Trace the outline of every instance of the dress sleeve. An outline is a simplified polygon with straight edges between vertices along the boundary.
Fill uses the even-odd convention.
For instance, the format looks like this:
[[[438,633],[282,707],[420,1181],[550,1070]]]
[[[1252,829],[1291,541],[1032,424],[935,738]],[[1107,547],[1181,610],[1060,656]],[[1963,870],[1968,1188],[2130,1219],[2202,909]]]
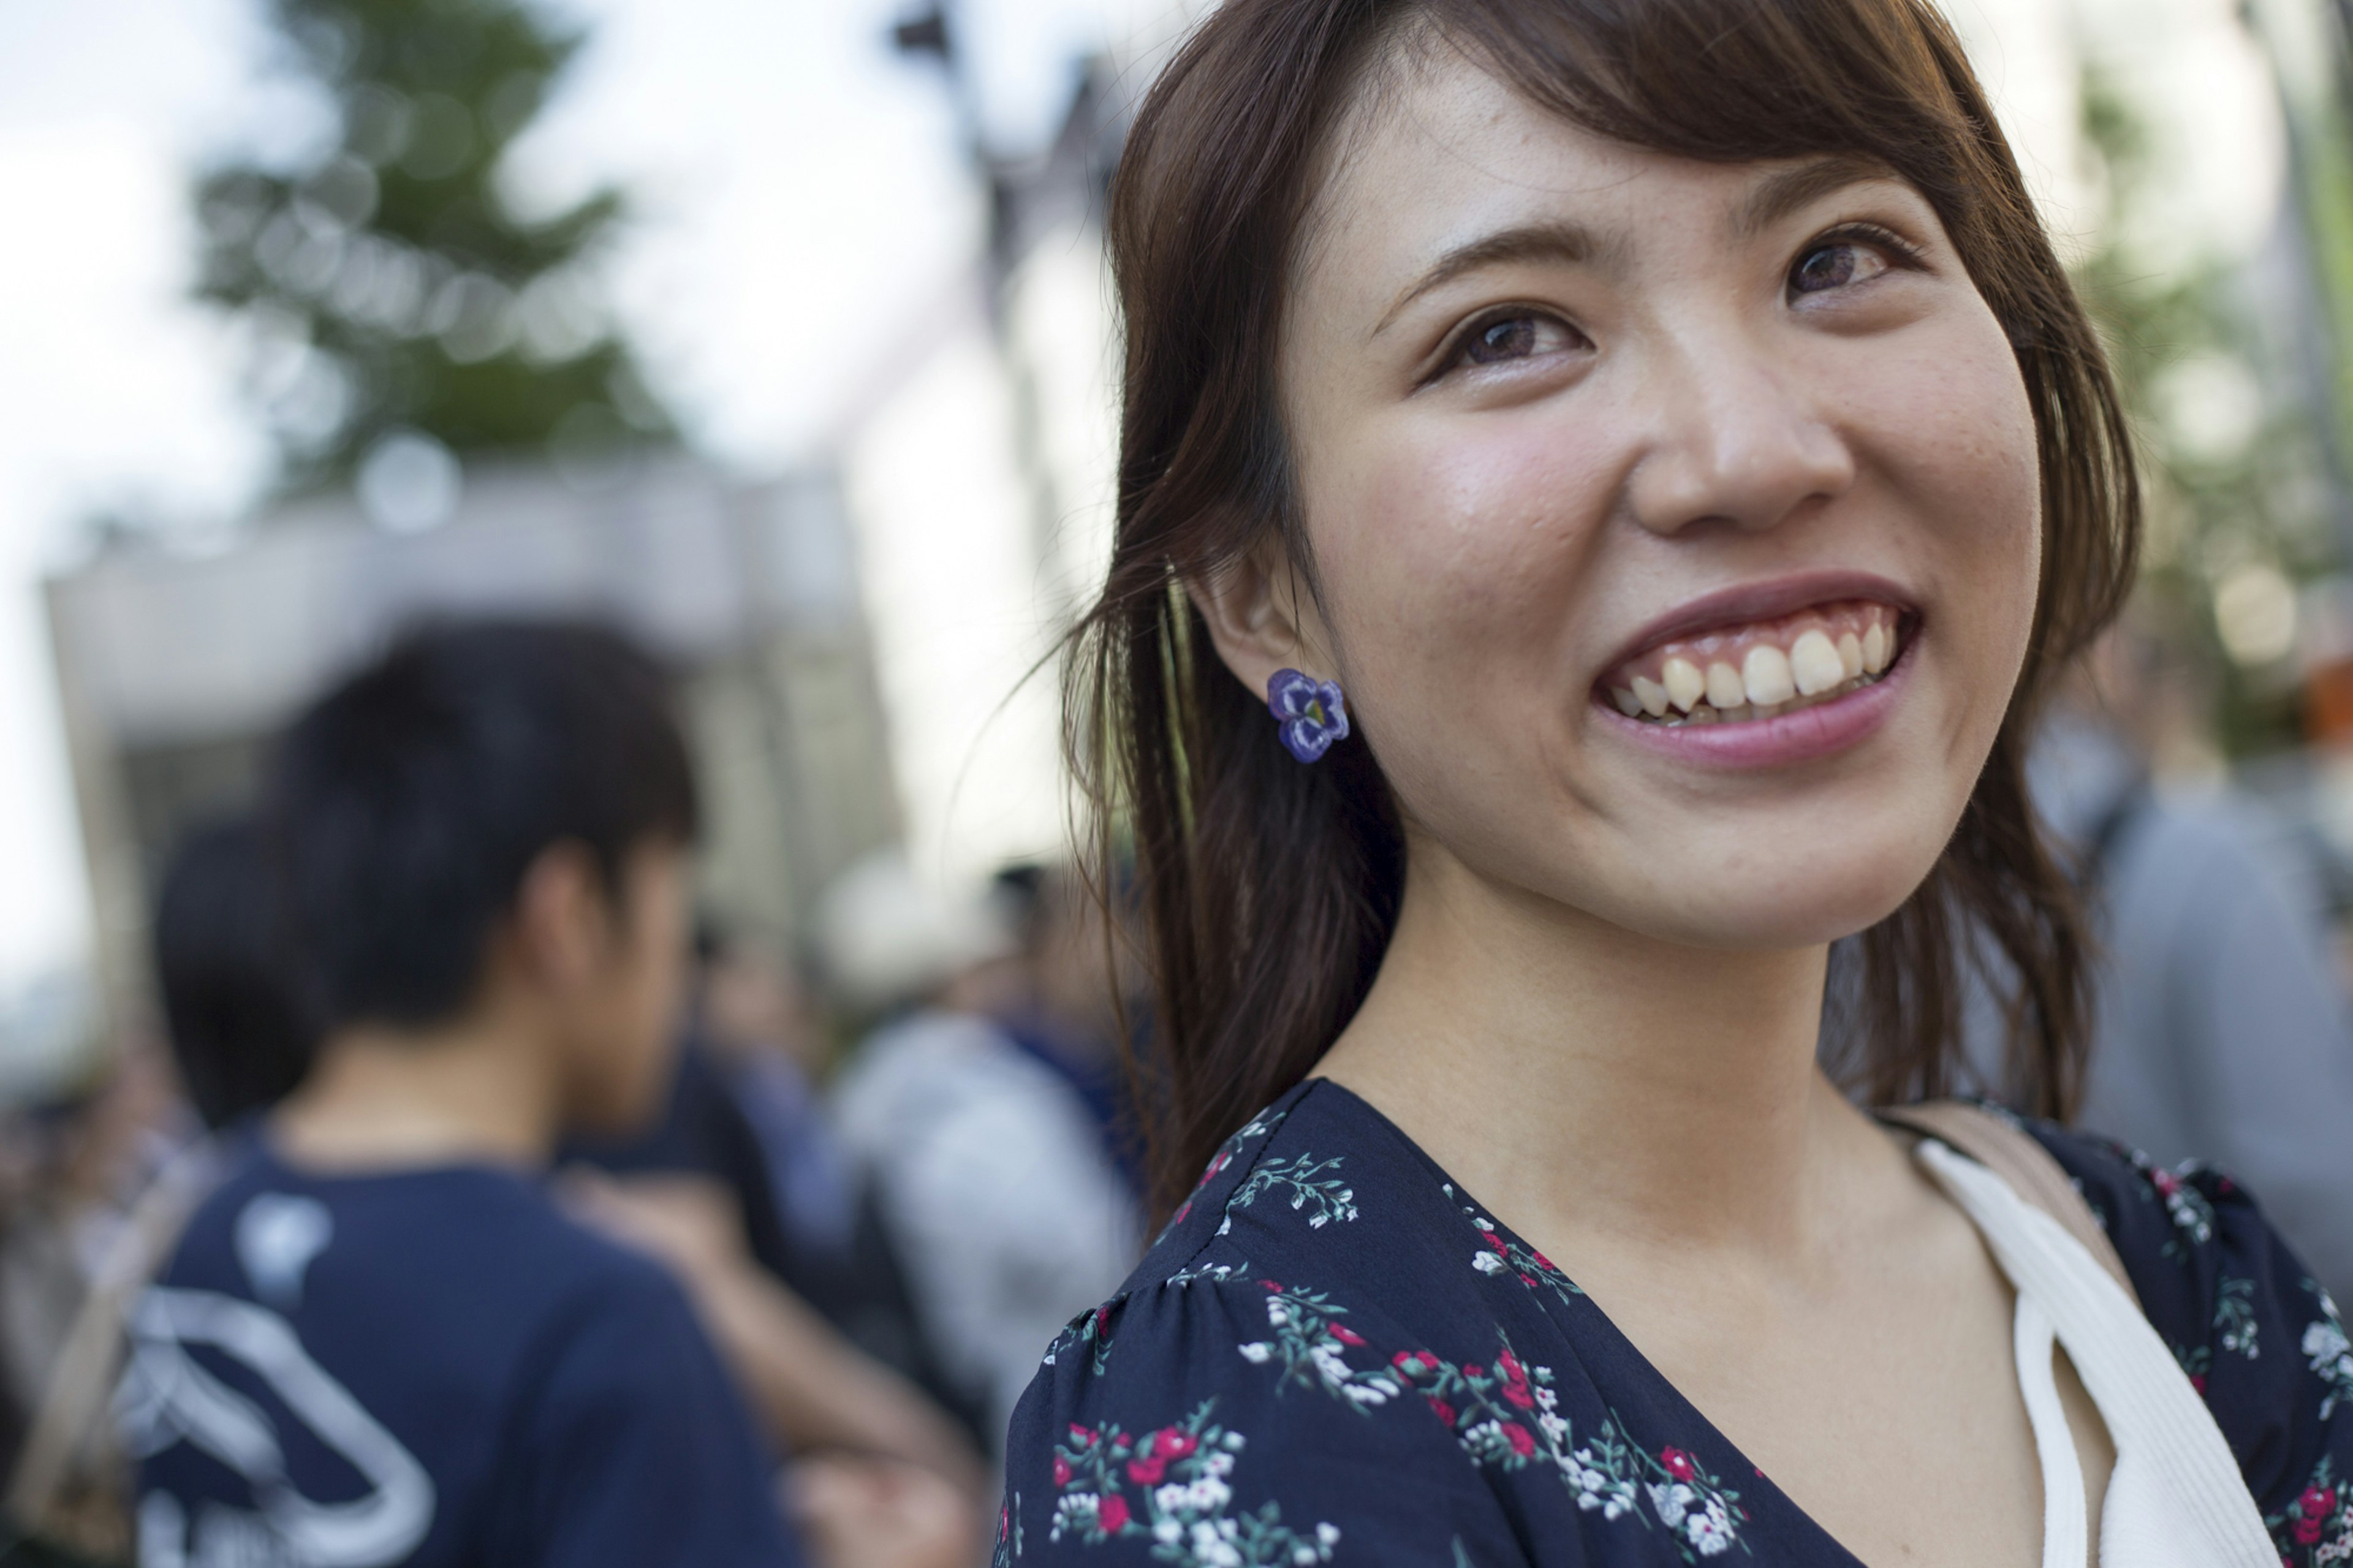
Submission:
[[[785,1528],[767,1452],[681,1291],[649,1265],[619,1272],[577,1313],[551,1352],[522,1447],[522,1547],[515,1559],[555,1568],[628,1563],[633,1568],[798,1568],[800,1559]]]
[[[2070,1168],[2119,1247],[2150,1320],[2212,1410],[2287,1568],[2310,1568],[2353,1560],[2353,1352],[2330,1295],[2268,1223],[2248,1190],[2217,1169],[2193,1164],[2169,1171],[2119,1147],[2062,1136],[2044,1140]]]
[[[1417,1568],[1509,1568],[1528,1561],[1501,1503],[1445,1423],[1386,1363],[1340,1305],[1215,1266],[1141,1288],[1076,1321],[1056,1342],[1013,1415],[995,1565],[1037,1563],[1107,1567],[1154,1563],[1197,1568],[1247,1564],[1413,1565]]]

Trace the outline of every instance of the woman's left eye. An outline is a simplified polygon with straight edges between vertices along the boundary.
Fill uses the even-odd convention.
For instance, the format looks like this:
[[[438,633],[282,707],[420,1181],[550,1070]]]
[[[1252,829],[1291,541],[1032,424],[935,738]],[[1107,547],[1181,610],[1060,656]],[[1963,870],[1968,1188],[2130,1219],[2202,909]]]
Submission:
[[[1790,272],[1789,286],[1796,293],[1815,293],[1866,282],[1890,270],[1891,261],[1878,246],[1858,240],[1845,239],[1817,245],[1803,254]]]

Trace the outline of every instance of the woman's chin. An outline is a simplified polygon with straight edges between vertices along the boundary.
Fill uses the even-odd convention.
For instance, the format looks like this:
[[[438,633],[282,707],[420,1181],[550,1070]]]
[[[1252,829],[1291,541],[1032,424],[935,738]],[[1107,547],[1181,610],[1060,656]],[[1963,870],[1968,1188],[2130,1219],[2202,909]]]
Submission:
[[[1645,935],[1683,945],[1729,951],[1785,951],[1821,946],[1865,930],[1894,913],[1916,889],[1933,868],[1941,838],[1923,852],[1911,843],[1866,853],[1851,843],[1803,856],[1755,855],[1730,861],[1711,858],[1647,884],[1652,899],[1629,899],[1620,908],[1617,922]]]

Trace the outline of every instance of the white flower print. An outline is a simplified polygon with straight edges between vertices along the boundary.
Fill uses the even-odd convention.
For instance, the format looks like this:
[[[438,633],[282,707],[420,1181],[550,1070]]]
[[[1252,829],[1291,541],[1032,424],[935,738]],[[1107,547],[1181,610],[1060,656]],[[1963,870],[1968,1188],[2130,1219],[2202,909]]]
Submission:
[[[2334,1313],[2307,1326],[2300,1344],[2312,1372],[2328,1386],[2318,1412],[2322,1420],[2328,1419],[2340,1401],[2353,1405],[2353,1346]]]

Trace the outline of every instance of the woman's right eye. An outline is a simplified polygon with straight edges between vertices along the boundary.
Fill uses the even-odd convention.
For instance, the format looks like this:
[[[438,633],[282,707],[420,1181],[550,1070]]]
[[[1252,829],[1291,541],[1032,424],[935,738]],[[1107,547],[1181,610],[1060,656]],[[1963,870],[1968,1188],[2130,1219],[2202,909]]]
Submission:
[[[1452,363],[1483,366],[1523,360],[1571,348],[1584,342],[1583,334],[1551,317],[1526,311],[1492,317],[1472,327],[1459,343]]]

